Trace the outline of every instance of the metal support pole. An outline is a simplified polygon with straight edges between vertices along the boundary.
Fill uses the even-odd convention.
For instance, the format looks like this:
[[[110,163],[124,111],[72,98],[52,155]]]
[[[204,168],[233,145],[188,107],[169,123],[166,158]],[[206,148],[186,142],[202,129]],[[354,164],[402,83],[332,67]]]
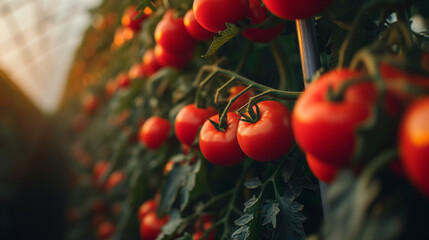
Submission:
[[[315,27],[315,22],[313,18],[309,19],[304,19],[296,20],[297,33],[298,37],[301,59],[304,83],[307,88],[308,81],[311,80],[314,74],[321,66],[319,53],[317,43]],[[326,184],[320,181],[319,182],[320,190],[323,209],[325,219],[329,212],[329,205],[326,194],[327,188]]]

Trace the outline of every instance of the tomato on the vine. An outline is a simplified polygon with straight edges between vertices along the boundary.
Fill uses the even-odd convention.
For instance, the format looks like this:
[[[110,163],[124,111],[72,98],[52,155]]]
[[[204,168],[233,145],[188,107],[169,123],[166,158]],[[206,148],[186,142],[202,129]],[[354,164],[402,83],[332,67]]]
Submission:
[[[166,140],[168,136],[170,129],[170,124],[168,120],[160,117],[154,117],[148,118],[142,126],[139,133],[139,138],[142,143],[147,147],[150,149],[155,150],[159,148]]]
[[[355,79],[366,77],[365,73],[358,71],[343,69],[338,70],[334,70],[323,75],[306,90],[299,98],[293,110],[292,123],[293,129],[297,142],[302,149],[320,160],[331,165],[339,167],[349,164],[356,144],[356,131],[358,127],[370,117],[372,106],[377,97],[376,89],[372,83],[357,83],[347,88],[340,100],[329,100],[329,88],[335,93],[343,83]]]
[[[121,19],[121,22],[123,26],[131,29],[136,32],[138,32],[141,28],[142,21],[144,20],[152,14],[152,10],[149,8],[144,9],[143,13],[140,17],[136,17],[139,16],[140,12],[137,8],[136,6],[130,6],[125,10]]]
[[[168,10],[165,14],[162,19],[158,24],[155,30],[155,42],[169,52],[179,55],[186,55],[187,53],[195,48],[196,44],[195,40],[190,36],[184,24],[182,17],[177,18],[173,17],[174,13],[172,10]]]
[[[280,24],[272,28],[263,29],[261,28],[251,28],[243,31],[242,34],[245,38],[251,41],[264,43],[269,42],[276,38],[283,30],[286,24]],[[255,25],[263,23],[268,17],[269,11],[263,6],[261,6],[261,2],[258,0],[250,0],[249,3],[250,3],[248,16],[251,20],[251,25]]]
[[[194,55],[194,51],[189,51],[189,52],[182,55],[172,53],[165,49],[160,45],[156,45],[155,48],[155,54],[157,62],[159,62],[161,66],[169,66],[177,68],[177,69],[181,69],[187,65],[192,59]]]
[[[245,122],[243,117],[238,125],[237,136],[238,142],[241,148],[246,155],[255,160],[264,162],[273,161],[285,155],[294,144],[294,139],[291,124],[291,115],[289,110],[284,105],[279,102],[271,100],[258,103],[257,105],[260,111],[260,116],[256,123]],[[257,107],[253,106],[255,113]]]
[[[193,6],[193,10],[195,17],[200,25],[206,29],[212,32],[224,31],[226,27],[225,23],[230,23],[234,24],[241,20],[243,20],[247,15],[249,7],[249,0],[194,0]]]
[[[146,76],[146,74],[145,70],[144,65],[140,63],[135,63],[130,69],[128,73],[129,80],[130,79],[142,78]]]
[[[227,127],[223,130],[217,130],[209,120],[204,123],[201,129],[199,139],[199,144],[201,152],[207,160],[214,164],[218,165],[229,166],[237,164],[241,162],[245,159],[245,155],[242,151],[238,143],[237,138],[237,131],[239,120],[239,115],[228,111],[227,118]],[[213,121],[217,123],[219,122],[219,115],[216,115],[210,118]]]
[[[140,206],[138,213],[138,219],[141,220],[148,214],[152,212],[155,212],[158,206],[158,205],[157,201],[152,199],[145,202]]]
[[[306,156],[308,165],[310,169],[316,178],[324,182],[329,184],[330,183],[334,180],[339,170],[338,168],[330,165],[314,157],[310,154],[307,153]]]
[[[418,189],[425,195],[429,197],[429,174],[428,176],[429,168],[429,97],[425,97],[414,102],[407,110],[401,124],[399,140],[399,144],[402,163],[405,169],[406,175],[414,185]]]
[[[332,0],[302,0],[298,1],[294,0],[262,0],[265,6],[274,14],[282,18],[290,20],[303,19],[312,17],[320,13],[334,1]]]
[[[229,111],[235,111],[239,109],[241,107],[248,103],[249,99],[254,96],[255,96],[255,94],[253,90],[248,90],[239,97],[231,104]],[[238,85],[239,86],[234,86],[229,89],[229,95],[228,100],[230,100],[237,95],[246,88],[246,86]]]
[[[131,80],[128,75],[127,73],[123,72],[119,74],[118,75],[116,78],[116,82],[118,87],[121,88],[126,88],[130,86],[131,84]]]
[[[169,221],[169,216],[166,216],[162,218],[159,218],[156,213],[157,212],[150,212],[141,220],[140,229],[140,235],[142,239],[147,240],[155,240],[157,237],[161,232],[162,227]]]
[[[98,226],[97,233],[97,239],[102,240],[104,240],[110,238],[113,234],[115,230],[115,226],[112,222],[106,221],[104,222],[103,222]]]
[[[156,57],[153,49],[152,48],[148,48],[150,49],[147,49],[143,57],[143,65],[145,73],[149,76],[150,76],[156,73],[161,67],[161,66],[156,59]]]
[[[193,143],[197,135],[200,128],[204,123],[207,119],[216,114],[217,112],[213,107],[201,108],[196,107],[195,104],[189,104],[180,110],[176,117],[175,122],[175,129],[176,135],[180,142],[187,145],[191,146]]]
[[[106,172],[110,166],[109,162],[105,161],[99,161],[94,165],[92,175],[92,181],[95,187],[101,187],[100,184],[100,179]]]
[[[87,93],[84,97],[82,102],[82,106],[85,112],[89,114],[93,114],[96,112],[100,105],[100,101],[99,99],[96,95],[91,93]]]
[[[119,171],[116,171],[112,173],[106,181],[106,182],[104,187],[106,191],[110,191],[114,188],[125,179],[125,175],[123,172]]]
[[[184,18],[184,24],[190,36],[197,40],[202,41],[206,41],[212,39],[215,35],[215,33],[209,31],[202,27],[198,22],[195,17],[192,9],[189,9]]]

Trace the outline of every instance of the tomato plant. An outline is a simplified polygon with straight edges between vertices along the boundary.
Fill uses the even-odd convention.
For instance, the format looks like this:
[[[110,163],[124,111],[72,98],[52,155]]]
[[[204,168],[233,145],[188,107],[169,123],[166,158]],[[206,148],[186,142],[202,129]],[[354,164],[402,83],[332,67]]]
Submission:
[[[131,81],[132,81],[127,73],[123,72],[124,73],[120,73],[116,78],[116,83],[118,87],[122,89],[127,88],[131,85]]]
[[[242,33],[243,36],[249,40],[255,42],[259,42],[263,43],[271,41],[277,37],[283,30],[286,24],[278,24],[277,26],[270,28],[265,29],[259,28],[253,28],[245,30]],[[269,12],[266,7],[262,6],[260,0],[249,0],[249,11],[248,16],[251,20],[251,25],[255,25],[263,23],[268,17]]]
[[[193,38],[200,41],[206,41],[212,39],[215,35],[215,33],[209,31],[202,27],[198,22],[195,17],[192,9],[190,9],[186,14],[183,20],[187,31],[188,31],[189,35]]]
[[[227,113],[227,126],[223,129],[218,129],[208,120],[204,123],[201,129],[199,139],[199,144],[201,152],[207,160],[214,164],[219,165],[229,166],[237,164],[244,160],[245,156],[240,147],[237,140],[237,131],[239,120],[239,116],[234,113]],[[210,120],[216,123],[219,123],[219,115],[215,115],[210,118]]]
[[[260,161],[273,161],[285,155],[294,144],[294,139],[291,124],[291,115],[289,110],[282,104],[276,101],[268,100],[259,103],[253,107],[255,112],[257,106],[259,109],[259,117],[253,122],[247,122],[243,116],[239,124],[238,123],[237,138],[240,147],[246,155],[255,160]]]
[[[155,240],[157,237],[161,232],[161,228],[168,222],[169,218],[168,216],[162,217],[164,218],[159,218],[155,212],[150,212],[141,220],[140,231],[140,235],[142,239],[149,240]]]
[[[169,121],[160,117],[158,117],[154,116],[146,120],[144,124],[142,126],[139,133],[139,138],[142,143],[147,147],[150,149],[155,150],[159,148],[166,140],[170,131],[170,125]]]
[[[318,14],[322,11],[334,1],[332,0],[304,0],[299,2],[291,0],[261,0],[265,5],[271,12],[280,17],[291,20],[299,19],[303,19],[312,17]]]
[[[175,122],[175,131],[176,135],[180,142],[184,144],[189,146],[193,145],[193,143],[197,135],[200,128],[206,120],[211,117],[217,113],[215,109],[211,107],[205,108],[199,108],[194,105],[196,104],[189,104],[180,110],[176,117]]]
[[[309,89],[298,99],[293,112],[292,120],[293,130],[298,144],[308,153],[326,163],[335,166],[341,167],[349,164],[354,150],[356,138],[356,128],[361,124],[370,116],[371,107],[375,100],[377,95],[374,86],[370,83],[364,83],[356,84],[348,88],[344,93],[340,101],[329,100],[328,92],[331,87],[335,91],[340,85],[355,78],[360,78],[365,77],[362,72],[343,69],[332,71],[324,75],[309,87]]]
[[[145,202],[140,206],[138,213],[138,218],[140,221],[148,214],[152,212],[155,212],[157,207],[158,207],[158,204],[156,200],[149,200]]]
[[[309,167],[314,175],[320,180],[326,183],[331,183],[335,178],[339,170],[339,169],[324,162],[316,158],[309,154],[306,155],[306,156]]]
[[[145,9],[143,14],[139,17],[138,18],[140,11],[138,11],[136,6],[129,6],[124,12],[122,16],[121,21],[122,25],[131,29],[136,32],[138,32],[141,28],[142,21],[148,17],[151,13],[151,9]]]
[[[155,54],[153,49],[151,48],[150,48],[146,50],[144,55],[143,58],[143,64],[144,72],[149,76],[150,76],[156,73],[161,67],[159,63],[157,62]]]
[[[195,17],[199,24],[209,31],[214,32],[222,31],[226,29],[225,23],[230,23],[234,24],[238,21],[243,20],[246,16],[248,12],[249,6],[249,0],[195,0],[193,4],[193,10]]]
[[[402,124],[400,132],[400,141],[401,159],[406,173],[408,177],[415,186],[427,196],[429,196],[429,190],[428,177],[427,173],[429,166],[427,159],[429,152],[429,100],[427,97],[414,102],[408,109],[402,121]]]
[[[155,40],[157,44],[167,51],[179,55],[185,55],[194,48],[196,43],[192,37],[188,33],[184,24],[182,17],[174,18],[174,12],[170,10],[164,14],[162,20],[158,24],[155,30]]]
[[[162,47],[161,45],[156,45],[154,50],[157,62],[162,66],[167,66],[176,67],[174,68],[180,69],[184,67],[191,61],[194,54],[193,50],[182,55],[181,54],[177,54],[170,52]]]
[[[237,100],[232,103],[229,110],[231,111],[235,111],[241,107],[248,103],[248,102],[251,97],[255,96],[255,94],[253,90],[248,90],[250,91],[247,91],[239,97],[238,98]],[[228,100],[230,100],[237,95],[247,87],[240,85],[237,86],[231,87],[229,90],[229,95]]]

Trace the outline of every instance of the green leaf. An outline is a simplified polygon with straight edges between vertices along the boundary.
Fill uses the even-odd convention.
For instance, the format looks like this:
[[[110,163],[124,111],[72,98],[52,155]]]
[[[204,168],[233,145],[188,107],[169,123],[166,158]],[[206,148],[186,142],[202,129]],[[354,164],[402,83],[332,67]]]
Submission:
[[[179,164],[175,164],[169,174],[166,182],[163,188],[161,196],[160,205],[158,209],[160,215],[162,216],[169,212],[175,201],[178,193],[179,189],[186,184],[186,182],[190,168],[187,164],[180,166]]]
[[[245,208],[244,211],[247,212],[248,210],[249,209],[253,207],[259,200],[254,194],[251,199],[250,199],[244,203]]]
[[[189,233],[185,233],[184,236],[181,237],[176,239],[177,240],[193,240],[192,234],[191,236]]]
[[[234,224],[238,226],[243,226],[247,224],[254,219],[253,214],[245,214],[238,219],[234,221]]]
[[[174,235],[181,226],[183,222],[183,220],[180,215],[180,213],[178,210],[174,209],[169,214],[169,216],[170,218],[168,223],[162,227],[162,231],[158,236],[156,240],[165,240],[170,239],[167,237]]]
[[[244,240],[248,239],[249,235],[250,235],[249,228],[248,226],[242,226],[234,232],[232,233],[231,238],[233,240]]]
[[[285,193],[285,195],[279,199],[278,206],[280,210],[278,214],[278,226],[273,230],[272,239],[275,240],[287,239],[290,240],[305,240],[305,234],[303,224],[306,218],[301,212],[304,206],[295,201],[297,195],[291,191]]]
[[[233,24],[230,23],[226,23],[227,29],[223,31],[220,31],[218,36],[215,36],[207,52],[201,57],[206,58],[213,56],[216,53],[218,49],[230,40],[240,34],[240,31],[238,27]]]
[[[248,180],[243,184],[249,189],[255,189],[261,186],[262,184],[259,178],[253,178]]]
[[[180,210],[183,211],[186,207],[189,201],[191,191],[194,190],[196,184],[197,174],[199,173],[201,165],[201,161],[197,161],[190,169],[190,170],[187,177],[185,186],[182,188],[181,193],[181,199]]]
[[[271,223],[274,229],[277,225],[277,214],[280,212],[279,203],[277,203],[271,200],[265,202],[262,208],[262,216],[263,220],[262,221],[262,225],[264,226]]]

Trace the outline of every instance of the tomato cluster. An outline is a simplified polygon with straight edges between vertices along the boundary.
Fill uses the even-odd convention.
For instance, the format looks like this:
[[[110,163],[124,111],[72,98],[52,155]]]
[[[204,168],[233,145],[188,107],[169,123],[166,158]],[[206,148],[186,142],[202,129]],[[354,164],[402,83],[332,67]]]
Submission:
[[[140,221],[140,235],[142,239],[147,240],[155,240],[161,232],[161,228],[169,221],[169,216],[167,216],[160,218],[156,212],[158,205],[158,200],[152,199],[143,203],[140,207],[138,213],[138,218]]]

